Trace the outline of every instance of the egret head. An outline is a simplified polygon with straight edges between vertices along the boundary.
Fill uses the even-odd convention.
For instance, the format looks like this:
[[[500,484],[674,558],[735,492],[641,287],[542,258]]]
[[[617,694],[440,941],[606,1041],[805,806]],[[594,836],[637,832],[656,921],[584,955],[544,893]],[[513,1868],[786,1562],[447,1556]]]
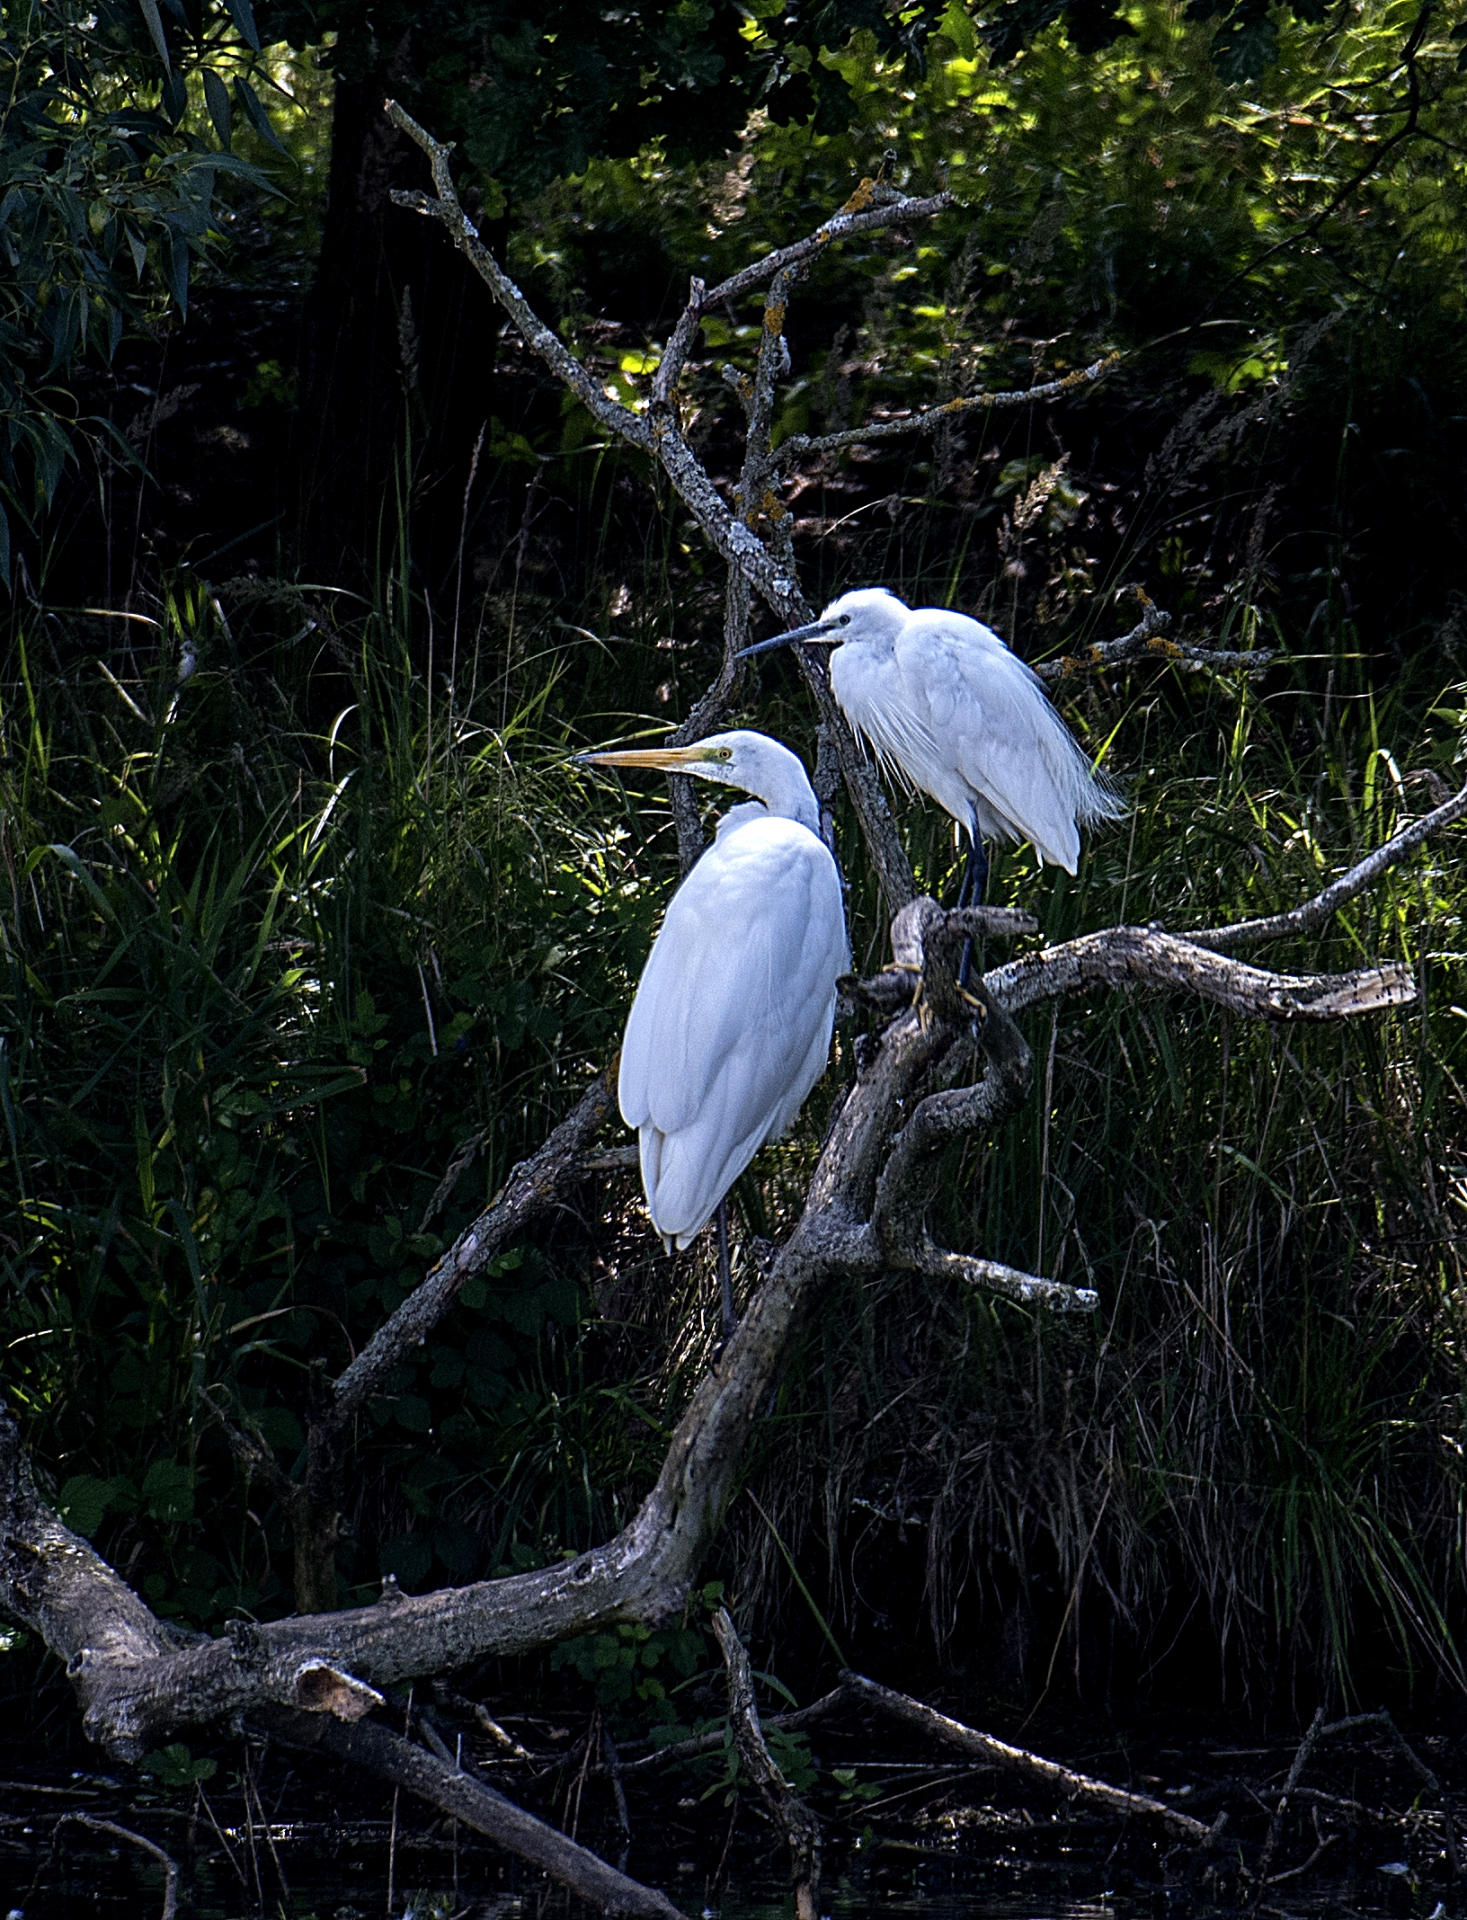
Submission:
[[[741,789],[760,798],[771,811],[795,819],[816,830],[819,810],[803,764],[792,751],[771,737],[753,730],[741,729],[710,736],[689,746],[613,750],[577,755],[578,762],[590,765],[641,768],[695,776]]]
[[[842,643],[893,639],[908,615],[908,610],[902,601],[885,588],[867,588],[847,592],[828,605],[818,620],[742,650],[737,657],[744,658],[796,642],[837,646]]]

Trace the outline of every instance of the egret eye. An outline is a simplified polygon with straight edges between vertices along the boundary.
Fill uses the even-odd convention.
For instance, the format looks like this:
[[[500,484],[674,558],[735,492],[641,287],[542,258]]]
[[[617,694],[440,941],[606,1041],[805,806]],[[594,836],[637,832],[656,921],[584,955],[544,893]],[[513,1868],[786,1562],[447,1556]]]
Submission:
[[[849,613],[839,616],[837,624],[842,627],[848,626],[851,622],[852,616]]]
[[[722,762],[730,761],[733,757],[733,750],[729,748],[726,747],[715,750],[714,754],[714,758]]]

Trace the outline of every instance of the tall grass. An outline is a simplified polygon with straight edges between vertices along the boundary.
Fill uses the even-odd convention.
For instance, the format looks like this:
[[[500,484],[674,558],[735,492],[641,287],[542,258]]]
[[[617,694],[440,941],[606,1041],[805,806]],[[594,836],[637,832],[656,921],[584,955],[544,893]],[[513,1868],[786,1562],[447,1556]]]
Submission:
[[[652,904],[631,873],[625,824],[581,803],[552,704],[559,658],[553,647],[508,678],[486,663],[477,718],[415,671],[426,612],[391,579],[379,608],[307,609],[292,590],[163,596],[152,624],[20,617],[0,717],[0,843],[7,883],[0,1034],[7,1384],[72,1516],[166,1608],[198,1621],[285,1601],[279,1520],[238,1484],[208,1409],[223,1400],[292,1462],[315,1361],[336,1371],[573,1099],[612,1044],[627,987],[625,951],[644,943]],[[605,1523],[605,1448],[586,1463],[604,1385],[587,1377],[585,1260],[520,1249],[374,1407],[362,1435],[354,1508],[363,1553],[348,1578],[462,1576],[505,1560],[516,1541],[580,1541]]]
[[[1297,972],[1404,958],[1420,973],[1423,1004],[1390,1019],[1308,1029],[1243,1022],[1174,995],[1097,993],[1024,1018],[1036,1064],[1036,1096],[995,1140],[952,1152],[936,1213],[946,1241],[1101,1291],[1101,1310],[1089,1327],[901,1279],[841,1300],[785,1398],[779,1447],[762,1468],[760,1500],[826,1571],[828,1603],[844,1634],[916,1629],[975,1685],[1127,1702],[1144,1681],[1254,1708],[1461,1682],[1463,1625],[1462,1494],[1463,1026],[1457,992],[1460,868],[1449,840],[1396,872],[1327,930],[1268,951],[1268,962]],[[1277,669],[1266,686],[1140,681],[1092,710],[1127,779],[1129,816],[1090,849],[1075,882],[1012,852],[996,861],[992,898],[1036,910],[1049,941],[1113,921],[1207,924],[1291,906],[1429,804],[1435,782],[1462,779],[1461,693],[1432,662],[1382,695],[1340,654],[1326,696],[1311,691],[1307,661]],[[739,1535],[760,1590],[782,1587],[778,1554],[750,1515]],[[945,849],[931,836],[924,870],[939,874]]]
[[[661,797],[586,785],[566,749],[680,715],[716,644],[717,600],[659,516],[628,540],[615,461],[571,459],[575,538],[556,578],[531,540],[473,591],[424,598],[406,564],[385,573],[375,604],[260,580],[160,593],[149,625],[30,611],[16,617],[0,711],[5,987],[0,1006],[5,1378],[66,1509],[161,1607],[195,1623],[290,1605],[285,1532],[260,1491],[241,1485],[208,1406],[225,1402],[293,1463],[315,1362],[335,1372],[608,1057],[677,862]],[[1268,956],[1298,970],[1390,954],[1419,966],[1424,1007],[1343,1028],[1263,1028],[1175,998],[1099,993],[1027,1017],[1037,1094],[996,1140],[953,1150],[935,1225],[949,1242],[1099,1289],[1094,1324],[1033,1320],[1011,1305],[901,1278],[839,1291],[762,1425],[749,1479],[843,1644],[896,1677],[936,1655],[974,1690],[1119,1701],[1168,1685],[1256,1707],[1454,1679],[1461,1631],[1462,1020],[1452,1008],[1461,892],[1450,842],[1421,854],[1330,928]],[[538,1562],[606,1535],[630,1510],[718,1333],[705,1251],[667,1261],[648,1232],[632,1175],[609,1174],[505,1260],[376,1402],[355,1437],[346,1591],[365,1594],[383,1570],[415,1585]],[[1155,667],[1074,693],[1070,721],[1124,778],[1131,809],[1068,880],[1018,850],[995,859],[993,897],[1037,911],[1047,940],[1123,919],[1180,927],[1289,905],[1458,777],[1467,701],[1426,659],[1382,692],[1343,627],[1331,633],[1330,670],[1290,657],[1263,682],[1187,680]],[[852,1049],[849,1034],[792,1139],[765,1152],[738,1189],[740,1286],[792,1218]],[[713,1571],[726,1573],[780,1656],[816,1633],[764,1520],[738,1501]],[[846,578],[883,578],[915,600],[949,597],[955,556],[928,528],[899,524],[834,556]],[[896,803],[923,884],[941,890],[957,863],[949,829],[926,803]],[[886,935],[851,822],[842,822],[856,953],[879,965]],[[812,718],[787,674],[767,673],[756,717],[809,753]]]

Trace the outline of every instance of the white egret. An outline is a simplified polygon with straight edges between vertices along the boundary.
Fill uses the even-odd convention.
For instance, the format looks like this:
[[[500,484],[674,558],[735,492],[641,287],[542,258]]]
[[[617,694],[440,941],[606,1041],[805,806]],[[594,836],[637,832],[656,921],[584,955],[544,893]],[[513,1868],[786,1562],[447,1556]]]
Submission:
[[[766,1140],[782,1136],[826,1067],[839,977],[850,965],[841,886],[835,861],[820,837],[817,800],[799,758],[782,744],[758,732],[739,730],[711,736],[691,746],[598,752],[578,757],[590,764],[692,774],[757,795],[721,816],[715,841],[675,892],[641,976],[621,1049],[618,1092],[623,1119],[638,1132],[641,1170],[649,1213],[668,1250],[686,1247],[720,1207],[728,1190]],[[725,1322],[731,1314],[725,1265]]]
[[[1100,779],[1046,695],[1041,681],[990,629],[970,617],[946,609],[911,609],[885,588],[850,591],[828,605],[820,619],[744,650],[743,657],[798,641],[833,645],[829,675],[835,699],[854,728],[903,781],[935,798],[969,837],[970,849],[958,904],[981,901],[988,870],[985,838],[1029,839],[1040,859],[1075,873],[1080,848],[1079,825],[1117,817],[1122,809],[1116,794]]]

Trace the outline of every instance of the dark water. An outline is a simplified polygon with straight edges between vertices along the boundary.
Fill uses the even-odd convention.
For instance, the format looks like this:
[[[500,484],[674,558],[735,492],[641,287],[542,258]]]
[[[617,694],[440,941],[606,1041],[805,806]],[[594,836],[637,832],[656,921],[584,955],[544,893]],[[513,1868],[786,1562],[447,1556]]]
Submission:
[[[167,1790],[144,1775],[90,1771],[46,1756],[43,1725],[18,1702],[0,1714],[0,1920],[159,1920],[164,1870],[129,1841],[81,1826],[74,1815],[114,1822],[160,1846],[179,1866],[179,1920],[583,1920],[586,1911],[537,1873],[426,1805],[361,1775],[261,1742],[219,1744],[205,1785]],[[1173,1722],[1121,1732],[1106,1722],[1046,1728],[1034,1744],[1072,1766],[1225,1826],[1210,1851],[1171,1843],[1153,1822],[1126,1820],[988,1767],[939,1764],[916,1737],[846,1724],[819,1728],[811,1799],[824,1831],[823,1913],[836,1920],[1246,1920],[1253,1868],[1298,1736],[1267,1744],[1204,1738],[1178,1745]],[[1342,1734],[1316,1747],[1281,1834],[1259,1920],[1467,1920],[1467,1885],[1453,1887],[1443,1858],[1439,1805],[1398,1748],[1375,1732]],[[625,1782],[631,1833],[625,1871],[665,1892],[690,1920],[783,1920],[791,1912],[786,1851],[756,1798],[729,1799],[720,1756],[677,1769],[632,1765]],[[516,1721],[533,1753],[511,1763],[470,1731],[457,1736],[463,1760],[490,1783],[614,1863],[623,1849],[610,1782],[587,1764],[600,1724],[526,1717]],[[1455,1798],[1459,1834],[1467,1804],[1467,1746],[1452,1732],[1413,1731],[1413,1747]]]
[[[469,1834],[402,1800],[394,1830],[390,1801],[374,1791],[324,1817],[291,1818],[288,1805],[247,1820],[241,1794],[132,1796],[93,1784],[56,1784],[46,1793],[0,1785],[0,1920],[109,1920],[162,1913],[163,1869],[136,1847],[57,1819],[75,1809],[128,1826],[164,1847],[180,1866],[180,1913],[204,1920],[369,1920],[543,1920],[577,1911],[560,1891]],[[1197,1920],[1244,1915],[1248,1893],[1225,1846],[1207,1861],[1108,1823],[946,1795],[938,1806],[856,1832],[830,1816],[822,1907],[835,1920]],[[632,1797],[633,1840],[627,1871],[662,1888],[692,1920],[780,1920],[790,1912],[780,1848],[755,1808],[740,1808],[731,1841],[724,1802],[678,1802],[665,1793]],[[1409,1831],[1341,1837],[1314,1871],[1271,1889],[1262,1913],[1295,1917],[1358,1916],[1360,1920],[1442,1920],[1464,1910],[1427,1847],[1412,1861]],[[320,1788],[293,1776],[258,1804],[340,1795],[340,1779]],[[1301,1821],[1274,1862],[1276,1872],[1306,1861],[1318,1839]],[[581,1838],[611,1859],[618,1853],[616,1833],[583,1824]]]

